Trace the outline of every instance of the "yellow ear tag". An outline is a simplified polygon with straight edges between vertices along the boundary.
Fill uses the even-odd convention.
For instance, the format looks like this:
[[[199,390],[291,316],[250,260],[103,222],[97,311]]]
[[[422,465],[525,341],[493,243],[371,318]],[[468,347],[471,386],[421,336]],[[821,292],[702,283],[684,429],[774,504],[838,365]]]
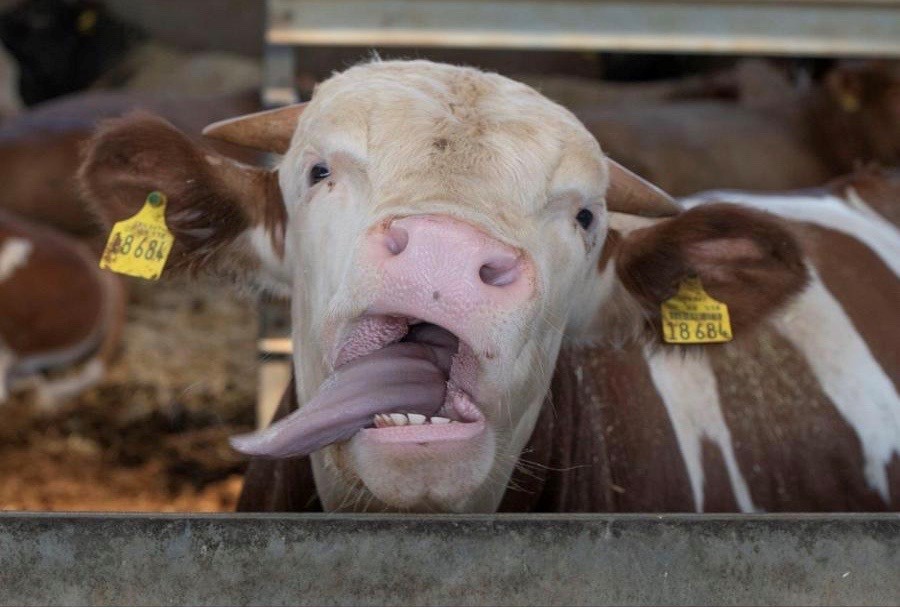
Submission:
[[[118,273],[151,280],[157,280],[161,274],[175,239],[165,224],[165,211],[167,199],[163,193],[155,191],[148,195],[143,206],[137,214],[114,225],[101,258],[100,267]]]
[[[704,290],[698,277],[683,280],[676,295],[661,304],[663,338],[666,343],[687,344],[721,343],[731,341],[733,337],[727,305],[712,298]]]

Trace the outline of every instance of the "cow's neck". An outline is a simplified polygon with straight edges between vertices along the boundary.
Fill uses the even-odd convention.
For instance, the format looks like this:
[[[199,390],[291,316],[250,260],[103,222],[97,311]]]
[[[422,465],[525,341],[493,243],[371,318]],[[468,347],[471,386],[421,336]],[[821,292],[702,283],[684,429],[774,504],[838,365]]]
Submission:
[[[601,423],[602,409],[589,406],[575,379],[580,351],[563,346],[558,358],[549,396],[545,402],[531,438],[520,457],[520,464],[515,471],[499,508],[500,512],[584,512],[611,511],[615,509],[615,498],[603,432],[596,432],[597,424]]]

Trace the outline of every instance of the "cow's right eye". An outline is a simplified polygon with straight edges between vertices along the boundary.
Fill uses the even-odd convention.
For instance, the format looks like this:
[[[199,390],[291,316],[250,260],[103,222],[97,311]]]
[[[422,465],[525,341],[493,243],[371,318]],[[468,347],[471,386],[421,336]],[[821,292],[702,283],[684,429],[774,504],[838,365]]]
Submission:
[[[318,163],[311,168],[309,177],[310,185],[314,185],[329,177],[331,173],[330,169],[327,164],[322,163]]]

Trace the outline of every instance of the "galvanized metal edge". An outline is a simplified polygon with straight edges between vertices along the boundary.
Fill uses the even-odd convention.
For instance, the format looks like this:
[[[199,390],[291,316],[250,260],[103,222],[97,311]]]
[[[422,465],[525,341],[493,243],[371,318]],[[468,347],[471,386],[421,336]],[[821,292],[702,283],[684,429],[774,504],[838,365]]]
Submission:
[[[900,514],[856,515],[546,515],[515,516],[283,515],[140,515],[7,513],[0,516],[0,604],[125,604],[360,604],[474,605],[495,604],[900,604]]]

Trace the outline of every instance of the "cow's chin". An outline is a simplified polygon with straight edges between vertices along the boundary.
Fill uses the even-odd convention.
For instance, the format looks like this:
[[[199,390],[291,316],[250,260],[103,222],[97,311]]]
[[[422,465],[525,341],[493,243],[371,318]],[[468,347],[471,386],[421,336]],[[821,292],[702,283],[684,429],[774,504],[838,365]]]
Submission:
[[[401,436],[385,436],[385,430],[364,430],[342,447],[346,450],[345,470],[358,478],[384,509],[412,512],[458,512],[472,510],[473,501],[487,480],[496,457],[495,433],[487,421],[465,424],[467,435],[456,439],[425,442],[406,440]],[[360,502],[356,507],[366,507],[365,499]]]
[[[335,367],[340,368],[369,356],[370,360],[382,355],[398,362],[370,381],[370,393],[388,394],[402,388],[402,394],[413,399],[374,416],[371,425],[361,429],[343,444],[334,446],[331,460],[339,464],[345,483],[370,494],[343,505],[352,509],[395,510],[408,512],[467,511],[472,509],[472,501],[484,485],[496,459],[495,432],[477,399],[481,363],[468,343],[443,327],[418,319],[404,316],[366,315],[351,323],[337,351]],[[434,369],[435,378],[402,363],[403,346],[428,348],[426,367]],[[440,399],[433,402],[418,388],[430,384]],[[392,349],[401,351],[394,354],[385,354]]]

